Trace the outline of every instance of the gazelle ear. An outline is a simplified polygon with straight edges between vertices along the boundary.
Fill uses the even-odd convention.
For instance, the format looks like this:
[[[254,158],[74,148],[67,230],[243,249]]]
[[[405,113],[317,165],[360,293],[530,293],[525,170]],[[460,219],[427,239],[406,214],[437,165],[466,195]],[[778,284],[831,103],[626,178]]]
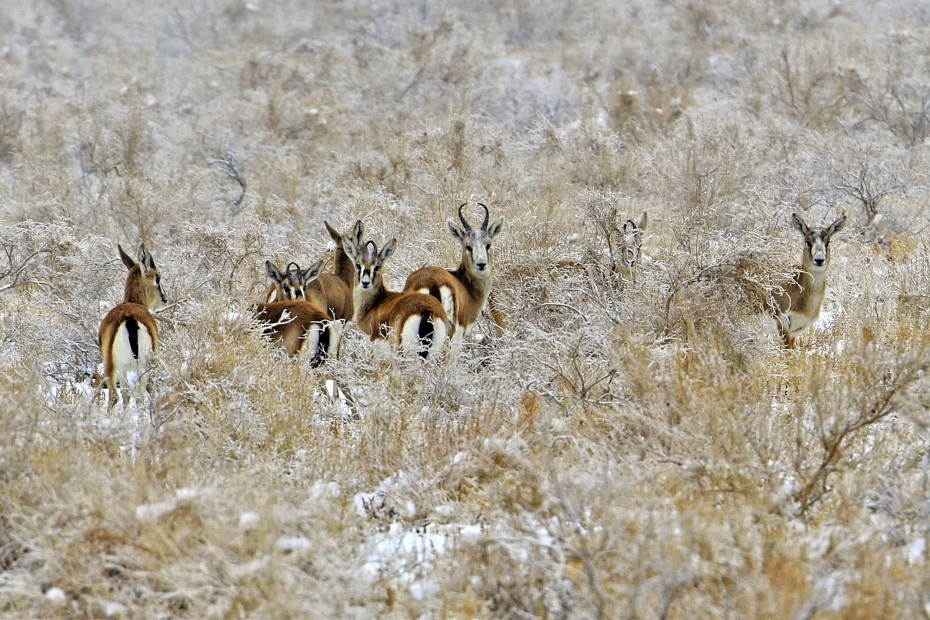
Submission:
[[[332,240],[339,244],[341,241],[341,234],[337,231],[326,221],[323,222]]]
[[[310,283],[316,279],[319,275],[323,265],[323,260],[321,259],[316,263],[302,273],[303,280],[305,285]]]
[[[644,231],[648,224],[648,215],[646,211],[644,211],[639,221],[636,225],[639,229]]]
[[[805,237],[809,232],[809,228],[805,222],[800,217],[797,213],[792,213],[792,221],[795,228],[801,232]]]
[[[266,268],[266,272],[269,277],[277,283],[283,282],[285,276],[282,274],[274,264],[267,260],[265,264]]]
[[[363,225],[361,220],[357,220],[354,226],[353,225],[352,236],[356,245],[360,245],[362,240],[363,232]]]
[[[341,244],[344,251],[351,260],[356,261],[359,254],[357,245],[350,238],[346,237],[341,237]]]
[[[447,219],[447,226],[449,231],[453,238],[457,239],[461,244],[467,236],[467,233],[455,223],[455,221],[451,219]]]
[[[845,213],[832,223],[825,231],[828,236],[831,236],[842,229],[847,221],[847,217]]]
[[[379,253],[379,258],[383,261],[385,260],[393,254],[396,246],[396,238],[392,238],[389,242],[386,243]]]
[[[131,258],[118,243],[118,249],[120,257],[123,263],[127,268],[127,269],[131,269],[136,266],[135,260]]]
[[[486,233],[489,240],[492,239],[500,232],[504,222],[504,218],[501,217],[489,226]]]
[[[144,273],[148,273],[155,270],[156,268],[153,257],[149,251],[145,247],[143,243],[139,249],[139,254],[138,263],[142,272]]]

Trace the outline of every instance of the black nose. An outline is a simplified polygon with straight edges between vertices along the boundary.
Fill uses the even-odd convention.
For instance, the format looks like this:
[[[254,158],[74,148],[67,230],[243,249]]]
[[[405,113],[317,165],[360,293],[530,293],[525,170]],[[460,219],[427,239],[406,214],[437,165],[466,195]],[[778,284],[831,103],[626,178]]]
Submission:
[[[823,265],[825,261],[824,259],[816,258],[818,259],[814,259],[813,263],[814,261],[815,266],[823,266]]]
[[[476,266],[479,271],[483,271],[485,269],[486,265],[486,263],[484,262],[478,262],[480,263],[476,263]]]

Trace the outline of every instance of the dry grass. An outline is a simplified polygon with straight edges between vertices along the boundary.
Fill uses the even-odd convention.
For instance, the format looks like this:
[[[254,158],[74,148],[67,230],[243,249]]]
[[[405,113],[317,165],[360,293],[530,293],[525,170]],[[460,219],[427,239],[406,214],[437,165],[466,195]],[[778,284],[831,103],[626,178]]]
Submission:
[[[495,3],[117,2],[7,2],[0,24],[0,617],[901,618],[928,617],[928,501],[930,210],[927,169],[930,15],[920,3],[712,2],[629,3],[516,0]],[[375,363],[367,339],[350,328],[341,359],[319,372],[264,343],[245,319],[265,289],[264,259],[312,262],[332,251],[323,220],[344,228],[362,218],[368,238],[399,238],[387,284],[399,288],[408,272],[426,264],[455,265],[459,252],[443,224],[464,201],[485,203],[507,223],[495,243],[495,304],[507,317],[504,335],[471,343],[456,364]],[[95,336],[102,316],[121,296],[124,274],[115,247],[142,241],[154,252],[171,304],[157,315],[164,347],[152,369],[156,391],[110,413],[93,387],[101,358]],[[817,223],[844,210],[852,222],[832,243],[833,265],[822,317],[794,352],[782,350],[764,309],[801,255],[801,239],[787,224],[792,210]],[[631,282],[613,273],[600,221],[610,213],[635,218],[649,212],[642,264]],[[330,376],[353,393],[352,411],[325,395]]]

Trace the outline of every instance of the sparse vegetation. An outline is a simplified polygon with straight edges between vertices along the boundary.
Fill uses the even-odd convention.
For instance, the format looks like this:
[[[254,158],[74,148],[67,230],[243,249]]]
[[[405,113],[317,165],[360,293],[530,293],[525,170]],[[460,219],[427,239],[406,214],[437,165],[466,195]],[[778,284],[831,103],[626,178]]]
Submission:
[[[929,11],[919,2],[772,3],[509,0],[493,3],[271,2],[10,1],[0,21],[0,617],[781,618],[915,618],[929,615],[930,303]],[[318,369],[263,340],[249,319],[266,289],[265,260],[310,266],[334,249],[323,220],[344,231],[360,218],[367,239],[398,239],[385,285],[399,291],[407,275],[426,264],[454,268],[462,253],[444,224],[462,202],[482,202],[507,223],[493,243],[493,309],[502,333],[483,318],[455,363],[372,360],[370,340],[350,325],[337,358]],[[141,241],[157,256],[169,304],[155,315],[162,348],[148,370],[152,389],[109,411],[98,388],[100,320],[121,299],[126,270],[117,258],[116,243],[136,249]],[[832,264],[821,316],[793,351],[782,348],[771,316],[772,292],[789,279],[802,250],[790,213],[817,227],[846,210],[850,221],[831,245]],[[612,270],[613,229],[649,215],[634,279]],[[329,396],[342,389],[352,406]]]

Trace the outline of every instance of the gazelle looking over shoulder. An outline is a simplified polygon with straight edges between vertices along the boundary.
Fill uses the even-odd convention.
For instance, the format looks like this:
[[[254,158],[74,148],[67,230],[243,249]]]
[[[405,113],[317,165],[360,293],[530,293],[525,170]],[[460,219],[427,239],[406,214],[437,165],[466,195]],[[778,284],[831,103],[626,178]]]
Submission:
[[[784,284],[781,290],[776,292],[774,313],[777,326],[786,346],[793,347],[799,334],[818,318],[826,289],[827,273],[830,263],[830,242],[832,235],[840,231],[846,222],[846,214],[842,215],[826,228],[820,227],[811,228],[794,212],[792,218],[794,227],[802,233],[805,243],[801,267],[797,268],[793,281]]]
[[[477,320],[487,303],[492,284],[491,242],[501,229],[505,219],[500,218],[489,226],[489,211],[484,204],[478,203],[485,210],[484,219],[479,229],[473,229],[462,214],[465,203],[458,208],[461,227],[451,218],[447,220],[447,226],[451,235],[460,242],[462,249],[462,258],[459,266],[455,271],[433,266],[422,268],[412,273],[407,279],[404,290],[430,295],[440,301],[446,313],[452,321],[452,343],[462,343],[467,331]]]
[[[100,327],[98,336],[104,365],[104,381],[109,390],[109,409],[117,402],[117,386],[123,388],[123,403],[128,403],[129,397],[128,388],[135,384],[144,372],[148,361],[152,354],[158,350],[159,342],[157,325],[150,311],[162,307],[168,300],[161,286],[161,278],[152,256],[142,244],[139,249],[138,261],[134,260],[118,244],[118,250],[122,261],[129,271],[126,279],[123,302],[112,309],[105,317]],[[151,392],[152,384],[149,380],[145,386]]]
[[[322,265],[322,259],[304,272],[296,263],[290,263],[283,274],[271,261],[266,261],[266,271],[275,283],[278,299],[293,295],[293,299],[261,304],[257,307],[254,318],[264,324],[262,332],[273,340],[282,342],[288,356],[298,356],[305,348],[313,352],[311,366],[317,367],[334,351],[331,334],[333,321],[322,309],[303,298],[306,285],[318,275]]]
[[[347,256],[352,259],[356,268],[356,284],[354,292],[355,320],[360,330],[371,338],[376,345],[390,340],[406,354],[415,351],[422,357],[434,358],[441,355],[446,339],[448,318],[441,304],[434,297],[414,292],[391,292],[386,289],[383,280],[382,268],[384,261],[393,254],[397,239],[392,239],[379,251],[375,243],[369,240],[361,248],[348,238],[343,238],[342,244]]]

